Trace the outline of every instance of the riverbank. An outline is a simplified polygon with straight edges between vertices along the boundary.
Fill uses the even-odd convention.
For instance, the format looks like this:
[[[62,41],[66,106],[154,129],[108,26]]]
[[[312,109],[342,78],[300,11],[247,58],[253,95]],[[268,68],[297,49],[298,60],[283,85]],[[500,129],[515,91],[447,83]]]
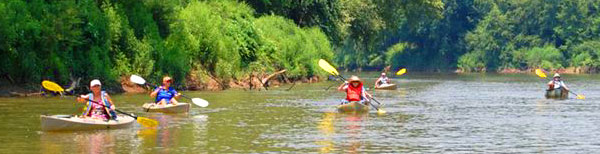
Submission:
[[[550,70],[546,70],[546,71],[559,73],[564,74],[594,74],[598,73],[598,69],[597,69],[590,67],[569,67],[565,68],[555,69]],[[533,73],[537,68],[520,69],[514,68],[507,68],[499,70],[498,69],[497,73],[503,73],[507,74],[516,73]],[[460,73],[481,72],[487,72],[487,69],[483,68],[476,71],[465,71],[459,68],[454,71],[456,73]]]
[[[319,82],[325,78],[317,76],[294,78],[290,78],[285,75],[286,70],[282,70],[274,73],[251,73],[240,79],[222,79],[205,75],[198,75],[201,73],[191,73],[186,78],[186,82],[175,87],[179,90],[196,91],[218,91],[230,89],[259,90],[265,90],[271,87],[277,87],[285,84],[304,83],[314,83]],[[20,97],[41,96],[45,94],[41,90],[41,84],[32,83],[20,84],[7,84],[3,81],[0,85],[0,97]],[[144,87],[136,84],[129,81],[129,76],[121,76],[118,85],[110,84],[103,87],[104,90],[110,93],[145,93],[150,91],[149,87]],[[83,81],[76,89],[76,94],[87,92],[87,82]]]

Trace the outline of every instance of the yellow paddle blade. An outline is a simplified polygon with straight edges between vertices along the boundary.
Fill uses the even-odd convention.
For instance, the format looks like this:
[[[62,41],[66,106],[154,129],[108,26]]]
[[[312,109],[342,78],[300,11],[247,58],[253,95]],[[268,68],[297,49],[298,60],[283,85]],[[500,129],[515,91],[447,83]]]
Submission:
[[[585,96],[580,94],[578,95],[577,95],[576,99],[583,99],[581,100],[585,99]]]
[[[142,126],[147,127],[154,127],[158,126],[158,121],[151,119],[143,117],[137,117],[137,122],[141,124]]]
[[[536,69],[535,72],[535,74],[542,78],[546,78],[547,77],[545,73],[540,69]]]
[[[335,68],[326,61],[324,59],[320,59],[318,63],[321,68],[327,72],[333,75],[339,75],[339,74],[336,68]]]
[[[381,109],[378,109],[377,112],[379,114],[385,114],[387,112]]]
[[[397,72],[396,73],[397,76],[400,76],[404,74],[404,72],[405,74],[407,70],[405,69],[407,68],[403,68],[401,69]]]
[[[42,83],[42,85],[45,89],[56,92],[64,92],[64,89],[59,85],[51,81],[45,80]]]

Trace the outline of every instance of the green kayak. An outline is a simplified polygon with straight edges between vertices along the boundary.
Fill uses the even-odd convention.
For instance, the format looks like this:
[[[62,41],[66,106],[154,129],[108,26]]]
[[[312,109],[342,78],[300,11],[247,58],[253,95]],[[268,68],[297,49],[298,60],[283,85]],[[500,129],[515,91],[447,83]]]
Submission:
[[[545,97],[549,99],[567,99],[570,91],[560,88],[559,89],[547,90],[546,91]]]

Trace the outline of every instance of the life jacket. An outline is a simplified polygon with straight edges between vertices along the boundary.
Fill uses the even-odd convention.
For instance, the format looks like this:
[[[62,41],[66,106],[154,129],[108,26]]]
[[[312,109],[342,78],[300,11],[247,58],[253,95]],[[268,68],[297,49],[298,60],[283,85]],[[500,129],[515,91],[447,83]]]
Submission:
[[[552,81],[553,85],[552,83],[553,87],[553,89],[558,89],[562,88],[562,87],[564,83],[563,84],[562,80],[557,80],[559,81],[554,80]]]
[[[159,90],[155,99],[155,103],[157,103],[161,101],[162,99],[166,99],[169,105],[171,103],[169,102],[177,93],[173,87],[170,87],[167,89],[162,88],[164,89]]]
[[[104,106],[105,114],[106,112],[109,116],[109,119],[116,119],[116,113],[108,108],[111,106],[109,102],[105,97],[106,93],[105,91],[101,91],[101,102]],[[94,97],[93,93],[89,93],[88,96],[88,98],[90,101],[87,102],[87,106],[85,111],[83,114],[83,116],[90,116],[91,114],[92,107],[94,102],[90,102],[92,101],[90,100],[94,100],[93,95]]]
[[[346,91],[347,95],[346,100],[351,101],[358,101],[362,100],[362,91],[363,85],[361,81],[357,87],[353,87],[352,84],[348,84],[347,87]]]

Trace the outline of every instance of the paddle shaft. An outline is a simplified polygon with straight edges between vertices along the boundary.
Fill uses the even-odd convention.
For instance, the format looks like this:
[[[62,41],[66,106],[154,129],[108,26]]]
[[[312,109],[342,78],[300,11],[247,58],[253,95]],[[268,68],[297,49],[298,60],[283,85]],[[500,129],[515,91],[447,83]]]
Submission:
[[[131,117],[134,117],[132,118],[137,119],[137,116],[129,114],[130,113],[126,113],[117,109],[113,109],[117,112]],[[95,103],[102,106],[106,108],[111,108],[109,107],[108,107],[103,104],[102,104],[99,102],[88,99],[85,100],[92,102],[93,103]]]
[[[186,96],[182,94],[178,96],[181,96],[187,99],[192,100],[191,98]],[[155,87],[159,87],[153,84],[145,83],[147,85]]]

